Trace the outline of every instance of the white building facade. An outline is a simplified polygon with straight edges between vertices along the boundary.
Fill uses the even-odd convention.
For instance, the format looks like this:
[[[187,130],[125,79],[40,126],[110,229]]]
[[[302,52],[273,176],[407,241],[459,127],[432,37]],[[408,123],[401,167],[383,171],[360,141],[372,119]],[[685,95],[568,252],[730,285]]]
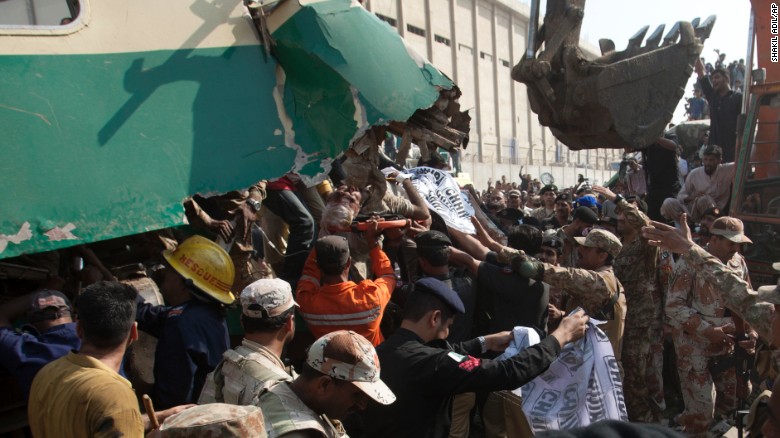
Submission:
[[[573,152],[556,140],[549,130],[538,123],[536,114],[531,111],[524,84],[513,81],[510,75],[512,67],[517,64],[525,53],[530,10],[529,5],[519,0],[364,0],[366,8],[395,28],[407,43],[453,80],[463,92],[460,102],[462,109],[469,109],[472,120],[469,146],[462,154],[461,171],[469,173],[477,188],[486,188],[489,177],[495,180],[505,176],[508,181],[519,181],[518,175],[521,169],[533,177],[549,172],[560,187],[574,185],[579,173],[596,182],[607,181],[616,171],[613,163],[620,162],[622,150],[606,149]]]

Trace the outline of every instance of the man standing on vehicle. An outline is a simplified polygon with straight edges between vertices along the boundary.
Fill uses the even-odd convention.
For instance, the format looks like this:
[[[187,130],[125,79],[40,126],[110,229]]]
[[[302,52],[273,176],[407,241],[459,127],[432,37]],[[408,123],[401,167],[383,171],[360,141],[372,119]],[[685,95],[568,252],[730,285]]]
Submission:
[[[742,93],[732,91],[730,85],[730,77],[728,71],[722,68],[716,68],[709,77],[705,75],[704,66],[701,60],[697,60],[694,67],[698,77],[698,83],[709,104],[710,114],[710,145],[719,145],[723,150],[723,158],[726,163],[735,161],[735,155],[737,120],[740,113],[743,98]]]
[[[711,145],[706,148],[703,153],[703,166],[692,170],[687,177],[684,186],[676,197],[687,206],[694,220],[698,222],[705,210],[714,206],[724,210],[729,200],[732,185],[735,175],[736,167],[734,162],[722,164],[722,150],[719,146]]]

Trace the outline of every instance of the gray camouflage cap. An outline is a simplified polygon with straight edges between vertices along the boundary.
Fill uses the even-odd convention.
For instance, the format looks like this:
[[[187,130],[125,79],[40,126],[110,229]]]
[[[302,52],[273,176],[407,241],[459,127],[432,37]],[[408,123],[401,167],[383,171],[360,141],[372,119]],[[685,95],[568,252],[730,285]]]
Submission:
[[[275,279],[260,279],[250,284],[243,289],[239,298],[242,306],[242,313],[247,316],[253,318],[266,318],[278,316],[294,306],[299,306],[293,299],[290,285],[285,281],[277,278]]]
[[[250,437],[267,437],[264,425],[264,419],[261,408],[254,406],[242,406],[219,403],[212,403],[192,407],[167,418],[160,427],[159,432],[160,437],[173,438]]]
[[[353,331],[341,330],[332,332],[321,337],[312,344],[307,355],[307,364],[322,373],[336,379],[347,381],[352,383],[374,400],[383,405],[388,405],[394,402],[396,398],[392,391],[380,379],[380,363],[373,345],[364,337]],[[334,348],[343,350],[359,358],[358,362],[354,364],[347,363],[327,356],[328,352],[332,353]]]
[[[583,246],[600,248],[615,257],[619,254],[622,248],[622,245],[619,239],[609,231],[601,229],[592,229],[587,235],[586,237],[575,237],[576,242]]]

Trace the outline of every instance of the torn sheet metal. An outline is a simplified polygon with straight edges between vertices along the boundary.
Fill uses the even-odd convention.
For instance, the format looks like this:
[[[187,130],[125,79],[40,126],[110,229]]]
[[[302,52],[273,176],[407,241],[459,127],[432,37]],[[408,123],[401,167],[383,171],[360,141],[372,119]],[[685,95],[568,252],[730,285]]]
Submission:
[[[275,44],[273,52],[286,72],[285,102],[287,114],[293,119],[296,127],[295,142],[309,155],[324,149],[327,157],[338,154],[360,137],[371,126],[387,124],[392,121],[406,121],[419,109],[429,108],[438,100],[440,90],[453,87],[452,81],[418,55],[414,55],[394,29],[358,4],[349,0],[335,0],[316,2],[290,0],[275,12],[290,17],[280,24],[271,19]],[[318,169],[320,165],[310,156],[311,162],[303,170]]]
[[[0,165],[0,184],[10,194],[0,208],[0,259],[145,232],[185,224],[182,200],[196,193],[223,193],[295,170],[305,179],[326,174],[331,160],[372,126],[407,121],[417,110],[431,107],[452,82],[423,59],[411,55],[398,33],[353,1],[329,0],[301,5],[297,0],[288,0],[267,18],[274,23],[272,56],[268,56],[238,2],[199,3],[199,9],[179,0],[161,6],[152,0],[106,0],[92,4],[89,20],[79,31],[55,36],[22,35],[0,39],[0,72],[4,84],[0,99],[0,130],[4,137],[5,160]],[[166,26],[160,24],[156,13],[165,15]],[[115,35],[134,35],[129,40]]]

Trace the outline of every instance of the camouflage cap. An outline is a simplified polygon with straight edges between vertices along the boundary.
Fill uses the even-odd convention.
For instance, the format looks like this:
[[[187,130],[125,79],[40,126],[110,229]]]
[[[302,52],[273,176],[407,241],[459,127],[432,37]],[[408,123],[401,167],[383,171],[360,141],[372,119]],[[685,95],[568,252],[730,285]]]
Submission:
[[[722,236],[735,243],[753,243],[744,233],[744,226],[742,221],[736,218],[724,216],[716,219],[710,228],[710,233],[714,235]]]
[[[191,407],[168,418],[160,426],[159,435],[168,438],[190,438],[229,437],[266,436],[262,411],[258,406],[242,406],[219,403],[212,403]]]
[[[602,249],[614,257],[616,257],[620,252],[622,248],[622,244],[616,236],[607,230],[599,229],[592,229],[586,237],[574,237],[578,244],[588,247],[594,247]]]
[[[350,382],[359,388],[374,400],[383,405],[388,405],[394,402],[396,398],[392,391],[380,379],[380,363],[373,345],[364,337],[353,331],[339,330],[325,335],[316,340],[309,349],[307,356],[306,363],[316,370],[333,378]],[[352,364],[341,361],[328,356],[340,351],[358,358],[357,363]]]
[[[254,282],[245,287],[241,293],[240,298],[243,314],[252,318],[266,318],[278,316],[294,306],[298,306],[293,297],[290,284],[283,280],[276,278],[274,279],[261,279]]]

